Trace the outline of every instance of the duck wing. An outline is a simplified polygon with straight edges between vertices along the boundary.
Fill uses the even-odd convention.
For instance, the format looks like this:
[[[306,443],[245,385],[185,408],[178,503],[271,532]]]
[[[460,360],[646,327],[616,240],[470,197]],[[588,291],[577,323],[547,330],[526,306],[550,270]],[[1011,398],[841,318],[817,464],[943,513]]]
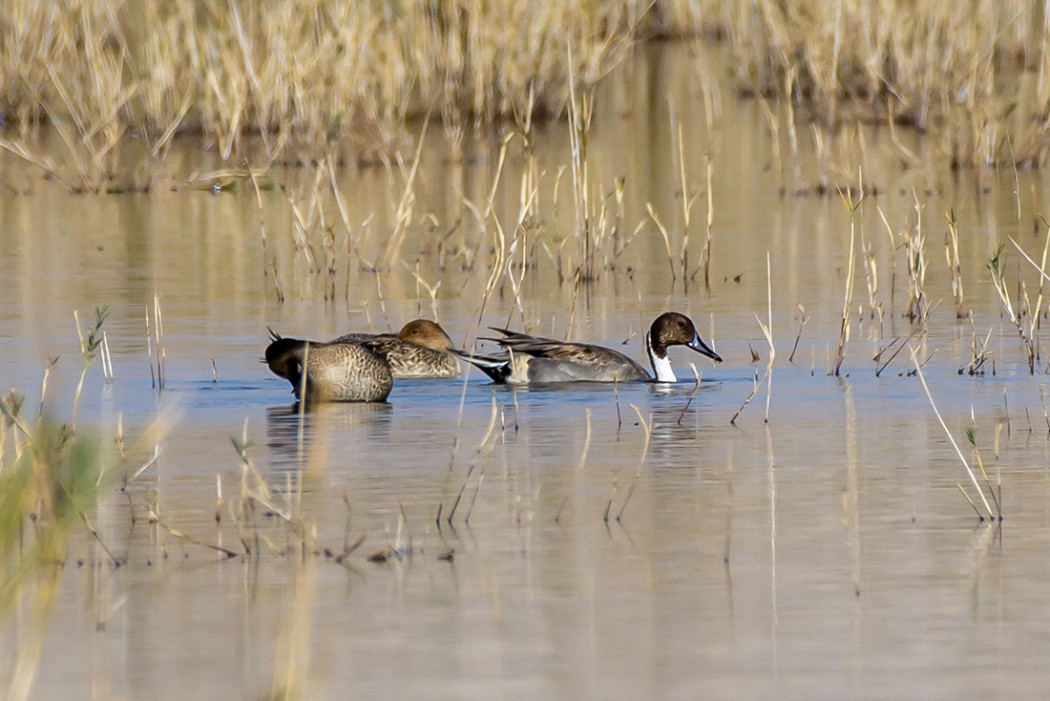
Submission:
[[[505,334],[502,339],[493,339],[503,347],[515,352],[567,362],[604,365],[617,362],[632,364],[636,364],[632,359],[618,351],[591,344],[561,341],[498,329],[493,329]]]
[[[651,379],[649,373],[639,364],[628,356],[618,351],[598,345],[556,341],[551,339],[535,338],[519,334],[511,338],[501,341],[501,345],[513,353],[519,353],[531,356],[532,360],[528,365],[529,381],[538,382],[594,381],[603,382],[614,381],[619,382]]]
[[[378,334],[362,332],[352,332],[337,337],[328,342],[332,344],[341,343],[359,343],[382,338],[397,339],[397,335],[385,333],[383,334]]]
[[[512,345],[519,345],[523,346],[534,343],[561,344],[565,342],[554,339],[535,336],[502,328],[494,327],[490,327],[491,330],[496,331],[502,334],[502,338],[483,338],[479,340],[485,340],[494,341],[509,348]]]

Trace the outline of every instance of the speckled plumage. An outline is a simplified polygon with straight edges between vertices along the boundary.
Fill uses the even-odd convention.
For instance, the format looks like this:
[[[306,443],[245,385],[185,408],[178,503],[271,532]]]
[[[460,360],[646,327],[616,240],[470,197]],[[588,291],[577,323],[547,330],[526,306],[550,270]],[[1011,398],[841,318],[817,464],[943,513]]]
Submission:
[[[265,360],[272,372],[290,381],[295,397],[300,398],[305,367],[306,402],[381,402],[386,400],[392,388],[393,378],[389,365],[375,353],[358,343],[318,343],[281,337],[271,331],[272,342],[266,349]]]
[[[553,339],[536,337],[503,329],[494,328],[503,335],[497,342],[508,351],[505,355],[491,356],[475,356],[459,351],[454,351],[461,357],[478,367],[497,383],[518,384],[572,382],[576,381],[611,382],[654,381],[653,377],[637,362],[616,350],[589,344],[557,341]],[[691,320],[683,314],[669,311],[656,318],[645,338],[645,345],[658,382],[672,382],[676,381],[667,356],[667,347],[674,345],[684,345],[719,362],[722,358],[707,346],[698,334]]]
[[[438,323],[424,319],[417,319],[406,324],[397,335],[353,333],[334,338],[333,343],[357,343],[365,346],[385,360],[389,365],[394,378],[454,378],[460,375],[461,369],[457,358],[450,352],[454,347],[451,340]]]

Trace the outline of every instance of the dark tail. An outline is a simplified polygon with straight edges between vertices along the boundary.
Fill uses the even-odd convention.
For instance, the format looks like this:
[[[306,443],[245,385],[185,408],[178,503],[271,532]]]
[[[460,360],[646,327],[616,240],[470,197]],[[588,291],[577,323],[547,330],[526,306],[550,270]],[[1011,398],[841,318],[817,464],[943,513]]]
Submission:
[[[504,384],[510,373],[510,355],[491,356],[479,355],[456,349],[449,349],[452,353],[478,368],[497,384]]]

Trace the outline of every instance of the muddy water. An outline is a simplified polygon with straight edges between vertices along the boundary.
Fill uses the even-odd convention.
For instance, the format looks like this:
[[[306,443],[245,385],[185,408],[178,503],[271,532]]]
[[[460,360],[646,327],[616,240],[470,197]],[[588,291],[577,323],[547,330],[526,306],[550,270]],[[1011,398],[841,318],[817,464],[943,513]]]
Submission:
[[[506,276],[485,304],[481,325],[507,325],[614,345],[644,362],[639,336],[665,308],[687,312],[727,360],[718,366],[678,349],[678,385],[506,389],[473,373],[464,381],[400,381],[386,405],[327,406],[299,415],[286,384],[259,364],[267,329],[322,338],[355,329],[390,329],[415,316],[438,316],[457,342],[473,340],[500,234],[491,217],[479,224],[499,168],[500,137],[469,136],[454,159],[432,124],[399,254],[377,275],[360,269],[382,256],[405,185],[397,166],[339,170],[350,233],[331,200],[323,205],[339,254],[333,287],[295,244],[290,194],[307,217],[313,171],[276,170],[259,206],[249,183],[221,193],[192,188],[141,195],[76,197],[5,160],[0,208],[0,383],[24,393],[35,412],[45,365],[58,356],[45,399],[45,410],[68,422],[81,366],[72,311],[86,324],[96,305],[110,305],[107,333],[115,378],[105,383],[98,363],[89,369],[76,418],[81,430],[110,435],[122,424],[132,474],[160,448],[159,458],[121,490],[106,490],[95,521],[105,545],[128,563],[116,570],[88,533],[77,534],[45,640],[33,692],[36,697],[161,698],[259,698],[284,688],[308,698],[844,698],[1036,697],[1048,689],[1050,502],[1044,360],[1033,377],[984,266],[998,244],[1013,236],[1036,258],[1043,243],[1032,224],[1050,194],[1038,173],[964,173],[952,179],[920,142],[867,130],[827,137],[820,145],[800,126],[796,154],[782,125],[778,161],[763,110],[720,81],[719,56],[663,45],[637,55],[598,100],[588,176],[603,195],[624,177],[624,233],[645,225],[601,279],[576,289],[558,278],[577,260],[569,166],[569,138],[561,123],[536,129],[541,227],[509,254],[520,294]],[[969,480],[903,350],[877,378],[874,353],[916,329],[907,319],[907,263],[896,232],[915,229],[917,201],[927,237],[929,324],[915,343],[932,396],[967,459],[970,424],[993,482],[1001,479],[1005,518],[1001,528],[979,522],[957,487]],[[676,259],[682,245],[682,179],[675,133],[681,123],[688,198],[703,190],[710,156],[714,196],[711,286],[671,278],[664,240],[645,211],[648,202],[669,230]],[[816,196],[813,187],[856,183],[860,166],[870,194],[852,219],[857,265],[847,353],[840,377],[831,376],[849,265],[851,220],[838,195]],[[524,157],[512,140],[492,202],[509,247],[515,241]],[[239,521],[243,466],[229,439],[247,432],[251,463],[268,485],[272,504]],[[966,319],[956,321],[944,253],[945,211],[959,216]],[[1,677],[8,683],[32,634],[27,603],[4,626]],[[157,294],[163,313],[166,387],[154,388],[145,324]],[[754,316],[767,319],[767,254],[775,359],[769,405],[764,387],[731,425],[765,367],[769,349]],[[699,262],[707,215],[706,191],[690,211],[689,272]],[[1007,278],[1036,300],[1038,274],[1011,249]],[[960,375],[976,336],[989,341],[985,376]],[[871,321],[867,283],[872,279],[884,319]],[[306,236],[318,257],[327,249],[319,228]],[[367,560],[390,546],[402,552],[401,560]],[[801,305],[808,317],[792,363]],[[876,264],[874,278],[865,275],[863,244]],[[236,551],[229,560],[199,542]],[[304,525],[293,531],[271,508]],[[687,361],[703,373],[698,389]]]

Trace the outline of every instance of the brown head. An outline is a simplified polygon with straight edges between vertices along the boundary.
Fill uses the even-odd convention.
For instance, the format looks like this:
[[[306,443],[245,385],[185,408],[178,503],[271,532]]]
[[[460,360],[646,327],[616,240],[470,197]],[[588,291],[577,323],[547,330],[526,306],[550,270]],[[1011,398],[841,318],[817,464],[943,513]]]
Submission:
[[[667,346],[680,345],[686,346],[718,362],[722,361],[721,357],[704,342],[697,332],[693,323],[687,316],[676,312],[666,312],[658,317],[653,323],[650,330],[650,336],[653,352],[660,358],[666,357]]]
[[[422,319],[417,319],[406,324],[399,333],[399,340],[437,351],[448,351],[454,347],[453,342],[440,325],[433,321]]]

